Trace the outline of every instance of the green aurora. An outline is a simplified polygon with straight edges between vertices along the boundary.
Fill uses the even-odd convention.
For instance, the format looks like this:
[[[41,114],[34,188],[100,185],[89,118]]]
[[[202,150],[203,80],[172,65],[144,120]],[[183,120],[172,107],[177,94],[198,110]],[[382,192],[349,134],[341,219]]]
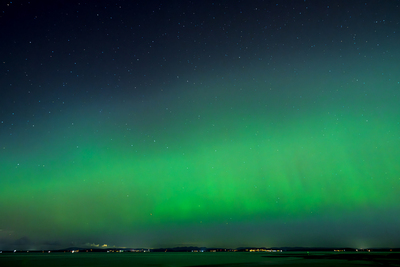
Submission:
[[[0,6],[3,39],[0,66],[0,250],[108,246],[154,248],[180,246],[199,246],[237,248],[241,246],[400,247],[400,102],[399,1],[184,1],[72,1],[19,1]]]
[[[326,88],[326,95],[313,95],[312,91],[318,89],[318,80],[314,88],[307,88],[308,95],[300,96],[302,88],[289,88],[293,95],[278,96],[272,92],[281,89],[274,85],[274,79],[269,77],[267,82],[239,86],[231,82],[221,83],[215,87],[204,85],[189,85],[192,93],[185,93],[183,85],[170,96],[162,96],[166,101],[155,98],[155,104],[140,105],[125,101],[103,116],[94,105],[77,109],[45,119],[43,123],[29,130],[19,129],[16,134],[24,136],[24,140],[5,145],[2,150],[1,172],[6,178],[1,181],[0,203],[3,216],[18,236],[23,236],[31,232],[38,233],[37,239],[45,232],[51,236],[60,231],[66,236],[98,235],[110,228],[113,233],[121,235],[134,229],[142,231],[157,230],[178,226],[184,228],[190,225],[220,225],[283,220],[305,220],[321,217],[334,221],[344,216],[367,210],[398,208],[400,177],[399,122],[398,113],[392,113],[390,100],[368,96],[357,96],[379,83],[359,85],[356,81]],[[398,84],[386,83],[387,91],[398,91]],[[327,98],[340,99],[324,106]],[[304,79],[298,85],[305,88],[308,82]],[[142,245],[125,243],[117,245]]]

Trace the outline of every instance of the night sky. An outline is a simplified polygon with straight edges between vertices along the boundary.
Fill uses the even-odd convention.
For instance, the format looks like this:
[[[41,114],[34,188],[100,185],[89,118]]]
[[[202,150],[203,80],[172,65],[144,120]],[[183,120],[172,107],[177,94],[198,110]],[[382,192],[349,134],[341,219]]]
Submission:
[[[0,10],[0,249],[52,249],[72,246],[89,247],[144,247],[205,246],[209,247],[274,246],[400,247],[400,1],[305,1],[253,1],[249,0],[201,1],[34,1],[2,1]]]

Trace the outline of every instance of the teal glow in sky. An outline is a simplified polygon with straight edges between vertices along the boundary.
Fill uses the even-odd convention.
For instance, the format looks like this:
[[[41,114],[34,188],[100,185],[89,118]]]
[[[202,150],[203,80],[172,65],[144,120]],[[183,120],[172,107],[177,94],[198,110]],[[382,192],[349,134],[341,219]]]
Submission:
[[[200,3],[171,9],[160,3],[157,17],[151,19],[145,30],[139,29],[141,18],[127,20],[127,11],[136,9],[132,6],[107,5],[109,11],[99,11],[88,4],[59,7],[54,11],[30,11],[42,20],[31,26],[37,36],[23,36],[9,31],[7,46],[17,45],[4,60],[2,68],[0,143],[0,249],[34,249],[103,245],[122,247],[213,246],[229,247],[250,246],[319,246],[386,247],[399,246],[399,219],[400,159],[399,54],[395,44],[397,18],[368,6],[363,8],[364,20],[380,30],[369,30],[359,25],[360,16],[349,22],[344,17],[334,18],[313,17],[314,12],[330,14],[326,7],[293,3],[296,10],[306,10],[306,17],[271,19],[292,9],[290,5],[278,8],[265,3],[259,14],[250,15],[255,6],[236,3],[220,5],[214,11],[200,10],[197,17],[182,17],[176,20],[194,29],[188,32],[177,22],[154,34],[149,32],[164,20],[162,14],[171,18],[181,11],[195,9]],[[80,10],[83,14],[70,26],[62,36],[53,27],[48,34],[42,23],[62,20],[56,17],[61,14],[69,21],[65,10]],[[299,24],[312,18],[319,21],[320,29],[310,22],[298,31]],[[236,24],[239,10],[245,11],[247,20]],[[87,37],[74,33],[75,29],[94,33]],[[218,38],[213,35],[226,26],[226,33]],[[232,13],[222,15],[219,11],[229,7]],[[25,9],[21,6],[13,6],[10,13]],[[154,10],[142,3],[141,12]],[[262,28],[253,17],[265,20]],[[192,26],[202,18],[206,21],[200,26]],[[93,13],[106,17],[97,21]],[[84,21],[94,24],[89,31]],[[122,38],[127,33],[139,36]],[[6,14],[2,21],[12,20]],[[121,26],[131,24],[134,30]],[[95,38],[105,38],[99,44]]]

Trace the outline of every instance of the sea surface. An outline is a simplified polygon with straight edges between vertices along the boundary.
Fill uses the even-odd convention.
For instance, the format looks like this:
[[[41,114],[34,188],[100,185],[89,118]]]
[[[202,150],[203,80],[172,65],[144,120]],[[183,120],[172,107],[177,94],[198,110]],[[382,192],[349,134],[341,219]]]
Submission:
[[[324,266],[400,266],[400,253],[368,253],[360,252],[356,253],[352,252],[337,253],[331,252],[293,252],[271,253],[229,252],[220,252],[214,253],[210,252],[198,253],[97,253],[92,252],[65,253],[4,253],[0,254],[0,266],[4,267],[25,266],[23,267],[36,266],[46,267],[54,266],[83,267],[90,266],[97,267],[114,266],[118,267],[127,266],[150,266],[154,267],[159,266],[208,266],[221,267],[236,266],[234,267],[245,266]]]

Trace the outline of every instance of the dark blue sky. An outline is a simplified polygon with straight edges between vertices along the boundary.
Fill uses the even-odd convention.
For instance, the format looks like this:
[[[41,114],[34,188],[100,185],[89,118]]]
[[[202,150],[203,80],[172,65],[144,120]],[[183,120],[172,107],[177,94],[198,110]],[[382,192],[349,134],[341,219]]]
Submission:
[[[241,246],[399,246],[398,218],[392,216],[399,212],[399,131],[400,16],[399,1],[204,1],[11,1],[0,4],[0,211],[0,250],[16,247],[23,249],[64,247],[69,245],[90,246],[105,244],[130,247],[146,247],[196,245],[236,247]],[[110,203],[122,203],[118,209]]]

